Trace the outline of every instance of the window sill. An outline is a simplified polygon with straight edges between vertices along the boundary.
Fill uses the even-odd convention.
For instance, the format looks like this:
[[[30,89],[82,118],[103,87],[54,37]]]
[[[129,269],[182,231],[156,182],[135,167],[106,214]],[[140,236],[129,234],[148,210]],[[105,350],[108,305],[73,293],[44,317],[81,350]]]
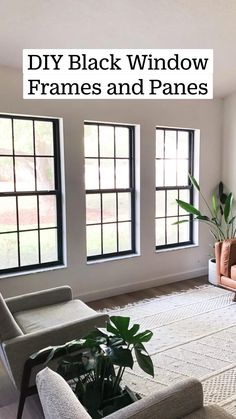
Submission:
[[[155,254],[156,253],[161,253],[170,252],[174,251],[183,250],[199,247],[199,245],[197,244],[190,244],[192,245],[188,245],[177,247],[168,248],[156,250]]]
[[[107,262],[116,261],[120,260],[133,258],[141,256],[141,254],[139,253],[134,253],[136,254],[131,254],[127,255],[114,257],[110,258],[99,259],[95,260],[87,261],[87,265],[92,265],[94,264]]]
[[[68,267],[67,266],[66,264],[62,264],[62,265],[55,266],[44,268],[39,269],[22,271],[10,273],[2,274],[0,274],[0,280],[6,278],[12,277],[21,276],[32,274],[42,273],[45,272],[52,271],[60,269],[64,269]]]

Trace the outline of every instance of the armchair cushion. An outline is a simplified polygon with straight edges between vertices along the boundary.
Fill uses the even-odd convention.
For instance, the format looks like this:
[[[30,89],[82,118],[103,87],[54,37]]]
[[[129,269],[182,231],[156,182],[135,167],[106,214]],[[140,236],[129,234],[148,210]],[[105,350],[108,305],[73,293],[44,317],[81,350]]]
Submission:
[[[22,335],[24,334],[16,322],[9,309],[4,299],[0,293],[0,317],[1,321],[0,336],[0,341],[2,342],[9,339]]]
[[[232,265],[231,268],[231,278],[232,280],[236,280],[236,265]]]
[[[52,304],[56,304],[62,302],[67,301],[72,299],[72,290],[68,285],[59,287],[31,293],[9,298],[5,300],[9,309],[13,313],[18,312],[22,310],[28,310],[41,307],[47,306]]]
[[[79,320],[77,319],[83,320],[84,318],[88,318],[95,315],[95,311],[79,300],[70,300],[62,303],[26,310],[21,311],[14,314],[14,318],[25,334],[39,331],[47,329],[53,326],[53,327],[61,325],[69,322],[73,322]]]

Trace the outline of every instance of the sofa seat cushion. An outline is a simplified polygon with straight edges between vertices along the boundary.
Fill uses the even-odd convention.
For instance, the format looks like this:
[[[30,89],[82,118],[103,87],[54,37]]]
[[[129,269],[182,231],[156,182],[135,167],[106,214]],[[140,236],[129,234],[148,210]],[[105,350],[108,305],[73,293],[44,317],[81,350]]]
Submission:
[[[69,322],[73,322],[94,316],[96,312],[81,301],[76,299],[61,303],[23,311],[21,311],[14,313],[14,317],[17,323],[25,334],[36,332],[52,327],[58,326]]]
[[[232,280],[236,280],[236,265],[232,265],[231,268],[231,278]]]
[[[234,417],[220,407],[215,405],[211,405],[209,406],[205,406],[184,417],[184,419],[233,419]]]

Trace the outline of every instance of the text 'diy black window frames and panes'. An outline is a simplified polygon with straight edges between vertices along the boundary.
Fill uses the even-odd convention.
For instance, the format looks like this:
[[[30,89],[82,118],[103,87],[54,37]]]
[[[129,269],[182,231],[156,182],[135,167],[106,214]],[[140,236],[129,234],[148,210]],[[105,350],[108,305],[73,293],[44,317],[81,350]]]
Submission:
[[[134,158],[134,127],[113,124],[93,123],[86,122],[84,129],[85,165],[86,209],[87,256],[88,260],[119,256],[135,253],[135,181]]]
[[[193,204],[193,189],[188,174],[193,174],[193,160],[194,130],[163,128],[156,128],[156,214],[155,218],[156,224],[156,248],[161,249],[193,244],[193,225],[192,216],[187,215],[176,203],[176,198]],[[177,224],[174,223],[184,220],[190,221]]]
[[[8,273],[63,264],[62,245],[62,212],[60,166],[59,121],[55,119],[0,115],[0,273]]]

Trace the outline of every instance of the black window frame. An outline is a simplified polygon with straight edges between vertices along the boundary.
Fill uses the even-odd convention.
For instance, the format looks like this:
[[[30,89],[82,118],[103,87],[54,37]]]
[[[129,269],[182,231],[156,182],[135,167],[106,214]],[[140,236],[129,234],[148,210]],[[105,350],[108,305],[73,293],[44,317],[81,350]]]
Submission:
[[[60,122],[59,118],[44,117],[36,116],[28,116],[16,114],[7,114],[1,113],[0,118],[10,119],[12,128],[12,154],[0,154],[0,157],[13,157],[13,172],[14,192],[0,192],[0,197],[16,197],[16,229],[15,231],[0,232],[0,234],[17,234],[17,243],[18,267],[0,269],[0,277],[10,274],[47,269],[48,268],[64,265],[63,238],[63,217],[62,194],[61,154],[60,141]],[[27,154],[27,157],[30,157],[34,159],[34,176],[35,190],[19,191],[16,190],[15,158],[23,155],[15,153],[14,136],[14,120],[28,120],[33,122],[33,154]],[[37,182],[36,177],[37,172],[36,165],[36,157],[40,157],[40,155],[36,154],[35,137],[35,121],[51,122],[53,129],[53,155],[42,155],[42,157],[53,157],[54,161],[54,178],[55,188],[51,190],[37,190],[36,186]],[[19,228],[18,199],[21,196],[37,196],[37,216],[38,224],[37,228],[28,229],[24,230]],[[38,231],[38,250],[39,264],[20,265],[20,232]],[[40,239],[40,230],[57,229],[57,260],[48,262],[41,262]],[[56,196],[56,217],[57,223],[55,227],[39,227],[39,196]]]
[[[165,191],[165,217],[157,217],[155,212],[155,219],[165,219],[165,244],[155,246],[157,251],[162,250],[174,248],[179,248],[192,245],[194,244],[193,223],[193,216],[192,214],[180,215],[179,210],[180,210],[179,205],[177,211],[177,216],[178,220],[184,217],[189,216],[189,240],[185,241],[178,242],[167,244],[167,218],[176,218],[176,215],[167,215],[167,191],[174,190],[178,190],[178,200],[179,198],[179,190],[189,190],[189,202],[192,206],[194,203],[194,194],[193,185],[188,177],[188,185],[164,186],[156,186],[155,191]],[[191,129],[157,126],[155,132],[158,130],[164,130],[164,160],[165,158],[165,131],[176,131],[176,146],[177,148],[178,135],[178,131],[187,132],[189,137],[188,140],[189,144],[188,151],[188,173],[193,176],[194,172],[194,131],[195,130]],[[177,225],[177,236],[179,240],[179,225]],[[155,157],[155,165],[157,160],[163,160],[160,158]],[[177,161],[177,158],[172,160]]]
[[[98,157],[94,157],[84,156],[84,158],[93,158],[98,160],[99,174],[99,185],[100,183],[100,161],[101,159],[99,145],[99,126],[106,126],[114,128],[114,148],[115,146],[115,127],[123,127],[129,129],[129,188],[117,188],[101,189],[100,187],[96,189],[85,189],[85,196],[92,194],[100,194],[101,223],[89,224],[88,225],[86,220],[86,226],[96,225],[101,225],[101,254],[87,256],[87,262],[92,261],[110,259],[129,255],[136,254],[136,202],[135,173],[135,126],[126,124],[116,123],[110,123],[94,121],[84,121],[84,126],[89,125],[98,126]],[[102,195],[108,193],[116,193],[116,228],[118,229],[118,225],[123,221],[118,221],[118,210],[117,206],[118,198],[118,193],[122,193],[129,192],[131,196],[131,217],[129,221],[131,222],[131,250],[120,251],[109,253],[103,253],[103,237],[102,226],[105,224],[112,224],[115,222],[103,222],[102,215]],[[116,234],[117,244],[117,249],[119,248],[118,237],[118,230]],[[115,161],[120,158],[114,155],[114,169],[115,167]],[[114,170],[114,175],[116,178],[115,168]],[[87,242],[87,233],[86,235],[86,244]]]

